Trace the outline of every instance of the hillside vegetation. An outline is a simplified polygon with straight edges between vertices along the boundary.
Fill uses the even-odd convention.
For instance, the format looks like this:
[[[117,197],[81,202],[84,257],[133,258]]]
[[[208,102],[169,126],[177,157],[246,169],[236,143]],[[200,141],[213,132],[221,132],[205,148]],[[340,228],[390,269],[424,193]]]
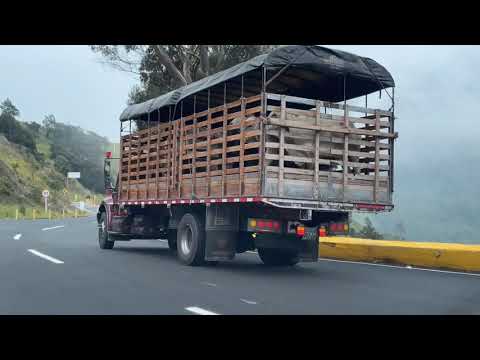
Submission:
[[[73,126],[64,124],[56,121],[53,115],[46,116],[42,123],[18,121],[19,110],[7,99],[1,104],[0,125],[0,217],[5,216],[15,208],[19,208],[23,215],[30,209],[36,208],[40,211],[43,207],[42,191],[47,188],[50,193],[49,201],[50,207],[53,211],[61,211],[66,205],[67,209],[76,194],[79,199],[100,195],[103,191],[103,152],[111,147],[108,140],[92,132]],[[79,171],[82,177],[78,180],[69,179],[68,191],[66,191],[66,174],[70,171]]]

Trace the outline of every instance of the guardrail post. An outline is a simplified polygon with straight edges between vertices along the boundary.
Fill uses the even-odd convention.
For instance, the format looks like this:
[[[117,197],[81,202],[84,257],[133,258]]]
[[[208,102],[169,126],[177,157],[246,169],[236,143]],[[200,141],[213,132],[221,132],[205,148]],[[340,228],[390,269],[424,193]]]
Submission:
[[[15,217],[17,221],[19,218],[19,212],[18,207],[15,212]]]
[[[36,212],[34,208],[32,211],[32,219],[35,220],[36,218]]]

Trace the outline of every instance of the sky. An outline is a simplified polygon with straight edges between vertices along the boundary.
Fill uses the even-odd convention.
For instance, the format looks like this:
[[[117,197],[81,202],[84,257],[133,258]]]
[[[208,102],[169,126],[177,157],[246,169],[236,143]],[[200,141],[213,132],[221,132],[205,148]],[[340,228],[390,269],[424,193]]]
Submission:
[[[374,59],[388,69],[396,82],[395,94],[396,130],[399,134],[395,150],[395,216],[388,215],[388,220],[402,218],[408,229],[413,229],[411,235],[413,239],[427,240],[440,237],[444,234],[457,234],[464,239],[471,239],[476,233],[476,218],[473,214],[480,212],[479,198],[480,170],[476,167],[480,160],[478,146],[480,135],[477,106],[480,98],[480,46],[391,46],[323,45]],[[119,131],[118,117],[125,107],[129,90],[138,81],[134,75],[120,72],[100,63],[100,57],[87,46],[0,46],[0,100],[9,97],[21,112],[21,119],[40,122],[46,114],[54,114],[58,121],[80,126],[93,131],[114,141],[118,141]],[[369,107],[373,107],[378,98],[378,93],[369,96]],[[470,232],[459,233],[452,224],[462,224],[461,228]],[[419,223],[418,218],[425,219],[425,224]],[[388,97],[382,95],[383,102]]]
[[[26,46],[10,46],[0,45],[0,102],[8,96],[20,111],[22,120],[41,122],[45,115],[52,114],[56,116],[57,121],[80,126],[86,129],[91,130],[114,141],[118,141],[119,131],[118,117],[125,107],[129,90],[138,81],[133,74],[121,73],[101,63],[99,55],[92,52],[88,46],[46,46],[42,45]]]

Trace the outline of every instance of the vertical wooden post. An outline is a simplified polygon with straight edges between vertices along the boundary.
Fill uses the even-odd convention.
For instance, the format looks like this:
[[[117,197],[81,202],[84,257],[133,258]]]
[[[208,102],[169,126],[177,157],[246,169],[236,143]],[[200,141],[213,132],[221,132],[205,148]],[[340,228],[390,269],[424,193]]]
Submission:
[[[244,159],[245,145],[245,141],[244,124],[246,116],[245,117],[246,107],[245,98],[241,97],[241,107],[240,134],[240,147],[239,166],[240,170],[239,177],[239,196],[241,196],[244,192]]]
[[[167,196],[165,197],[169,198],[170,197],[171,171],[172,163],[171,165],[172,157],[172,148],[173,130],[172,123],[170,120],[169,122],[167,140],[167,174],[166,172],[167,179],[166,184],[167,192]],[[158,176],[158,170],[157,172],[157,178]],[[158,150],[157,149],[157,154],[158,154]],[[157,156],[158,159],[158,155]]]
[[[207,104],[208,108],[207,123],[207,172],[206,193],[206,197],[210,197],[211,182],[211,178],[210,174],[211,172],[210,168],[211,156],[211,122],[210,101],[210,89],[208,89],[208,99]],[[242,76],[242,82],[243,80],[243,74]]]
[[[320,137],[320,133],[319,131],[315,131],[315,148],[314,155],[315,153],[314,166],[315,167],[314,174],[314,198],[319,198],[319,155]],[[317,99],[316,104],[316,125],[319,126],[320,124],[321,109],[320,104],[321,104]]]
[[[280,133],[279,156],[279,167],[278,190],[278,195],[282,197],[284,190],[284,156],[285,151],[284,147],[285,139],[285,127],[281,126],[280,129]],[[281,113],[280,118],[283,123],[286,119],[286,102],[285,95],[281,95]]]
[[[226,104],[224,104],[223,117],[223,137],[222,150],[223,148],[222,157],[222,196],[226,195],[225,194],[226,178],[226,168],[227,164],[226,160],[227,156],[226,150],[227,152],[227,140],[226,142],[227,134],[227,118],[228,112]]]
[[[182,117],[180,120],[180,145],[178,171],[179,171],[178,176],[178,198],[181,198],[182,192],[182,182],[183,162],[183,158],[184,138],[184,120]]]
[[[349,160],[348,156],[349,150],[349,133],[344,134],[344,140],[343,173],[343,198],[345,201],[345,194],[347,189],[348,183],[348,164]],[[344,120],[345,128],[349,130],[348,112],[348,108],[346,104],[344,104]]]
[[[380,153],[379,144],[379,138],[378,133],[380,130],[380,120],[379,116],[378,111],[375,111],[375,132],[377,133],[375,136],[375,163],[374,184],[374,189],[373,200],[376,204],[377,200],[378,183],[379,171],[379,151]]]
[[[36,211],[34,208],[32,211],[32,219],[35,220],[36,218]]]
[[[222,191],[221,193],[223,197],[225,194],[226,170],[227,162],[226,163],[227,152],[226,154],[227,148],[227,140],[226,142],[227,134],[227,121],[228,111],[226,101],[226,83],[224,83],[224,99],[223,120],[223,143],[222,164]]]
[[[193,127],[193,146],[192,153],[193,158],[191,162],[192,169],[191,170],[191,177],[192,175],[191,182],[192,186],[191,195],[192,198],[195,197],[196,185],[196,160],[197,152],[196,154],[197,128],[197,122],[196,101],[196,96],[194,96],[194,106]]]
[[[151,115],[150,111],[148,114],[147,131],[147,138],[148,136],[147,143],[147,149],[146,170],[146,190],[145,197],[146,199],[150,199],[149,184],[150,186],[150,154],[151,138],[150,117],[150,113]]]
[[[160,110],[158,110],[157,129],[157,140],[156,157],[155,172],[156,170],[155,189],[156,199],[160,198],[159,197],[159,174],[160,154]],[[167,183],[167,199],[168,197],[168,182]],[[168,181],[168,177],[167,180]]]
[[[16,208],[15,215],[15,219],[18,220],[19,218],[19,210],[20,209]]]
[[[132,146],[132,133],[131,124],[132,120],[130,118],[129,123],[129,153],[128,160],[127,179],[127,200],[130,200],[130,196],[131,182],[130,177],[131,179],[131,163],[133,147]]]

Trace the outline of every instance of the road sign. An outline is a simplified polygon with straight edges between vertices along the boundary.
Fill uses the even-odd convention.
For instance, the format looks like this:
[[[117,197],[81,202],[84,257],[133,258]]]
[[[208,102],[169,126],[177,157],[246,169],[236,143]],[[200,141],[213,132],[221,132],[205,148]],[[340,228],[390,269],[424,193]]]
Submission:
[[[80,172],[68,172],[67,175],[68,178],[79,179],[80,177]]]

